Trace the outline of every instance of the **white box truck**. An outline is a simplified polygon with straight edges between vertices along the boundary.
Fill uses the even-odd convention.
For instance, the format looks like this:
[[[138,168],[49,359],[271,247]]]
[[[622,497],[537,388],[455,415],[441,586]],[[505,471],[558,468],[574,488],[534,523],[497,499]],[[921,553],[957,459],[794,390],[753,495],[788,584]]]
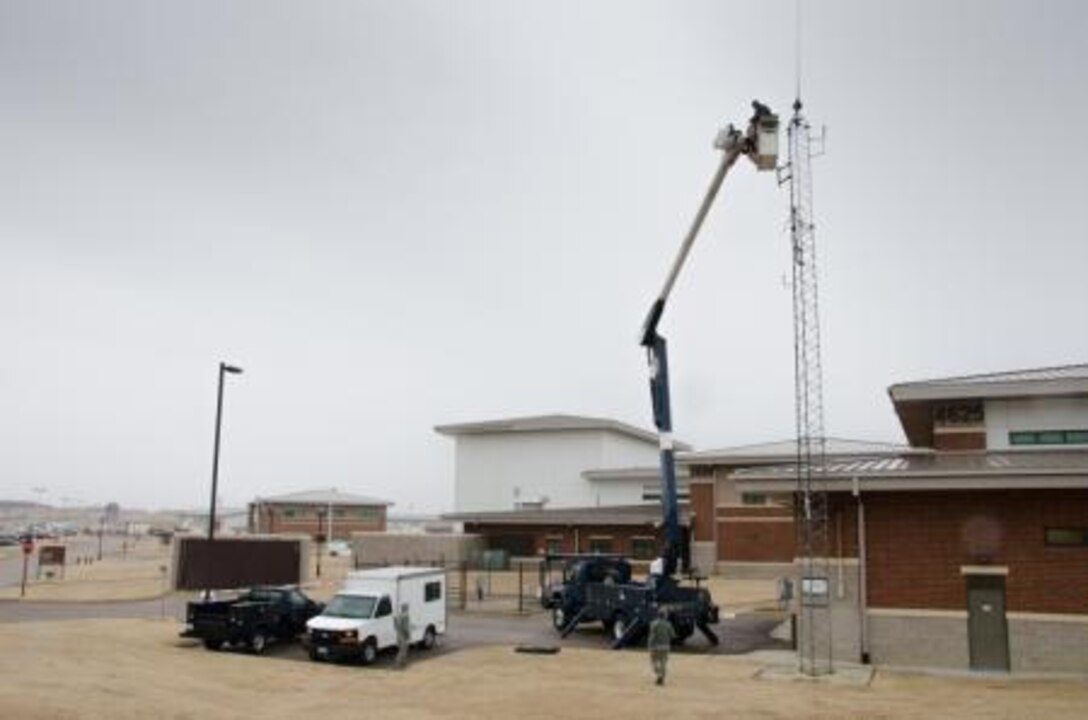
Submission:
[[[406,604],[410,622],[410,637],[412,644],[424,649],[431,649],[446,629],[446,578],[444,569],[398,566],[349,572],[342,588],[327,604],[321,614],[308,620],[304,642],[312,660],[359,660],[364,664],[372,663],[380,651],[396,646],[394,616]]]

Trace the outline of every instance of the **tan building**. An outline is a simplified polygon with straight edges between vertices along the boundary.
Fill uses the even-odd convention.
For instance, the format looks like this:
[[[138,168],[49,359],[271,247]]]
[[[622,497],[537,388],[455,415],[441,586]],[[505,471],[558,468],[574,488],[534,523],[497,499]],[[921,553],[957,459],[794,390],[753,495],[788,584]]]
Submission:
[[[308,534],[317,539],[319,535],[327,539],[350,540],[352,532],[385,532],[387,520],[387,508],[393,504],[383,499],[343,492],[336,489],[323,489],[259,498],[249,504],[248,517],[248,526],[251,533],[262,534]]]

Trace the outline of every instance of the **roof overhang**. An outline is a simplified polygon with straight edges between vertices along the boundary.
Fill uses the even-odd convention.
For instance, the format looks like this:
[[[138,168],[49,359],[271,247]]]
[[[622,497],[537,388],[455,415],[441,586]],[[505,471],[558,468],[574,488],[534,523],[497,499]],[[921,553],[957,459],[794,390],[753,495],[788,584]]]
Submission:
[[[1009,490],[1074,489],[1088,489],[1088,474],[1065,474],[1037,475],[1026,474],[1003,476],[965,474],[956,476],[942,474],[888,477],[874,477],[870,476],[829,478],[818,485],[827,492],[889,492]],[[737,480],[736,485],[739,491],[773,494],[780,493],[792,494],[797,491],[796,479],[751,477]]]
[[[443,514],[441,519],[458,522],[480,524],[537,526],[582,525],[638,526],[653,527],[659,526],[662,520],[660,503],[647,505],[580,508],[568,508],[498,511],[460,512]],[[689,520],[689,511],[687,505],[680,505],[680,521],[686,525]]]

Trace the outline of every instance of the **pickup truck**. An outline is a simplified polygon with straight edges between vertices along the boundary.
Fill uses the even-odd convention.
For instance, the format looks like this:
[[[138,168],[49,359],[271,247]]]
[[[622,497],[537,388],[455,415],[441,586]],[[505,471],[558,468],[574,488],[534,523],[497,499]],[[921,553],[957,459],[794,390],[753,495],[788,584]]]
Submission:
[[[314,601],[294,587],[255,587],[230,600],[207,600],[191,602],[187,604],[185,629],[180,636],[200,639],[208,650],[219,650],[225,645],[246,647],[256,654],[262,653],[270,642],[294,639],[305,630],[306,622],[323,611],[323,604]]]

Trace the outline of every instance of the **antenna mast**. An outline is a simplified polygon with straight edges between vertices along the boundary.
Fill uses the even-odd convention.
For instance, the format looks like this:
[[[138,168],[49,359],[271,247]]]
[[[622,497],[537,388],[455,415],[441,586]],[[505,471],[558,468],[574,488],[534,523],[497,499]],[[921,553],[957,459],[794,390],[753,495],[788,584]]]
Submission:
[[[795,415],[797,438],[796,464],[801,582],[799,596],[801,612],[798,647],[800,668],[803,675],[816,676],[833,672],[830,596],[828,505],[824,484],[826,465],[826,445],[824,431],[817,267],[812,201],[811,161],[814,155],[810,125],[801,112],[802,106],[799,96],[793,106],[794,112],[788,127],[788,163],[779,182],[789,182],[795,369]]]

